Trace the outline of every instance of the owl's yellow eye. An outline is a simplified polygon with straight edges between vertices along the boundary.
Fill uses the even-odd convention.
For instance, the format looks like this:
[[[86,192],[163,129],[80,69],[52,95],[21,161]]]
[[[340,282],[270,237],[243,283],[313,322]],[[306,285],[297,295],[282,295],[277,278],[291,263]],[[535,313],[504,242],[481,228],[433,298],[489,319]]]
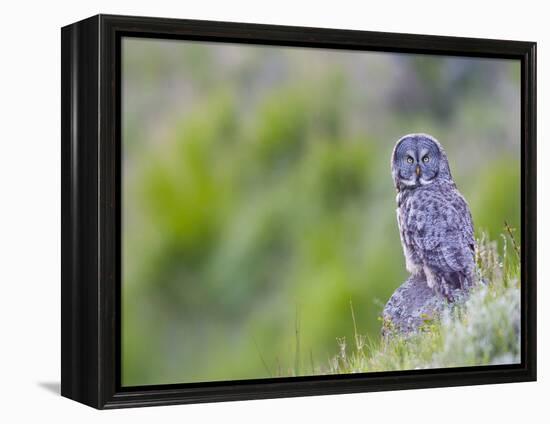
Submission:
[[[428,155],[424,156],[422,160],[423,160],[424,163],[428,163],[430,159]]]
[[[410,156],[408,156],[406,160],[408,161],[406,162],[410,164],[413,163],[413,158]]]

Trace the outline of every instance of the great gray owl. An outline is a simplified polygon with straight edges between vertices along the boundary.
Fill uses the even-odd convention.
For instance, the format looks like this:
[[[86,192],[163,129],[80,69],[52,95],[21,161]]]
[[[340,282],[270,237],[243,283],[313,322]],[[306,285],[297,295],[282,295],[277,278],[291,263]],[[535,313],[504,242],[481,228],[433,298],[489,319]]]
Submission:
[[[439,142],[432,136],[425,134],[409,134],[398,140],[393,150],[391,163],[393,180],[397,191],[397,218],[407,269],[412,275],[424,277],[429,287],[452,302],[457,292],[469,289],[475,284],[475,245],[473,225],[470,211],[467,202],[458,190],[452,178],[446,154]]]

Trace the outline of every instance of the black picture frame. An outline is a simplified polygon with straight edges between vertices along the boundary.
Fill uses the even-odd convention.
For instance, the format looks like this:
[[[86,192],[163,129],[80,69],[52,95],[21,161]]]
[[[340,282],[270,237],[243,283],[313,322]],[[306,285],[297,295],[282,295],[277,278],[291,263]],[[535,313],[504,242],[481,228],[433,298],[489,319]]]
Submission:
[[[61,92],[62,200],[62,258],[61,305],[62,320],[61,395],[96,408],[113,408],[359,392],[531,381],[536,379],[536,42],[526,42],[266,25],[105,15],[97,15],[62,28]],[[517,59],[521,61],[521,236],[522,285],[521,364],[344,375],[320,376],[132,387],[120,387],[121,360],[120,313],[121,213],[120,44],[123,36],[228,42],[254,44],[462,56]]]

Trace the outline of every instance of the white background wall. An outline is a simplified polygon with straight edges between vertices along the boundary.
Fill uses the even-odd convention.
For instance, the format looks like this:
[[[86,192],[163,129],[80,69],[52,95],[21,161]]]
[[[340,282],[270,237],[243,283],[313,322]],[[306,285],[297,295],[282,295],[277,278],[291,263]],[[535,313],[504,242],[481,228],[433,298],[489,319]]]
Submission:
[[[550,70],[548,16],[542,1],[411,1],[314,1],[280,0],[268,2],[239,0],[219,1],[97,0],[93,2],[4,2],[2,9],[0,64],[0,191],[0,421],[7,423],[32,420],[85,423],[100,420],[107,422],[222,422],[374,422],[441,423],[490,422],[501,423],[540,422],[549,417],[549,393],[547,351],[549,329],[548,292],[545,284],[550,274],[548,266],[550,226],[546,218],[550,212],[548,191],[550,148],[545,142],[549,136],[550,99],[548,89]],[[60,367],[60,27],[99,12],[104,13],[249,22],[414,33],[538,41],[538,124],[539,190],[538,199],[539,233],[539,383],[532,383],[256,401],[149,408],[100,412],[60,397],[57,393]]]

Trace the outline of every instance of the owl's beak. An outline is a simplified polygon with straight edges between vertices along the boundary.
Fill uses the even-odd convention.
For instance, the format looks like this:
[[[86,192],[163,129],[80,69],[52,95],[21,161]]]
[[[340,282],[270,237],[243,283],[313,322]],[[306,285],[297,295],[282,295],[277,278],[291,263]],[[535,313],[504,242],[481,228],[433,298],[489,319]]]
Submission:
[[[416,175],[419,176],[420,176],[420,171],[421,173],[420,167],[418,164],[416,167]]]

